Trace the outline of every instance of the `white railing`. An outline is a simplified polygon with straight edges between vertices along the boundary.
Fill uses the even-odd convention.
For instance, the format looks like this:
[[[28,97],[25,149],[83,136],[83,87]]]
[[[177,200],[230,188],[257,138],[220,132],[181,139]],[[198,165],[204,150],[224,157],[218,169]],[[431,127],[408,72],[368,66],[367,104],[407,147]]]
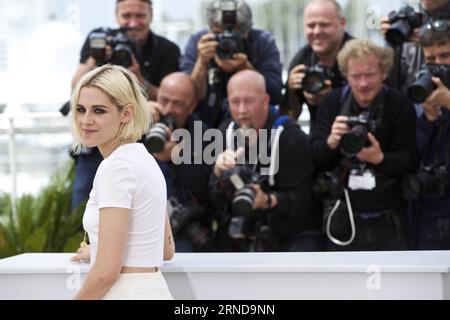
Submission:
[[[10,194],[12,205],[13,214],[15,215],[15,207],[17,196],[17,161],[16,134],[31,134],[54,133],[64,133],[68,131],[68,126],[50,126],[28,127],[20,127],[16,125],[16,120],[34,120],[45,119],[50,120],[63,118],[62,114],[58,112],[33,112],[31,113],[0,114],[0,125],[6,123],[5,127],[0,127],[0,135],[6,134],[8,137],[8,146],[9,172],[11,176],[11,190]]]

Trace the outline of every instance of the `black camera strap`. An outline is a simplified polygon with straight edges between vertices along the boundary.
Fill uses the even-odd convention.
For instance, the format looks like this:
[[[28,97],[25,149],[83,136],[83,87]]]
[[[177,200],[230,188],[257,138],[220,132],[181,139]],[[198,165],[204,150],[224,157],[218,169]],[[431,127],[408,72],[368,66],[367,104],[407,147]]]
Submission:
[[[374,119],[376,123],[376,128],[378,128],[382,123],[384,112],[384,104],[386,92],[389,90],[387,86],[384,86],[383,88],[368,108],[369,116],[368,120]],[[342,92],[340,100],[342,105],[340,114],[345,116],[349,116],[353,114],[357,114],[361,113],[361,108],[357,106],[352,94],[350,86],[346,85],[342,90]]]

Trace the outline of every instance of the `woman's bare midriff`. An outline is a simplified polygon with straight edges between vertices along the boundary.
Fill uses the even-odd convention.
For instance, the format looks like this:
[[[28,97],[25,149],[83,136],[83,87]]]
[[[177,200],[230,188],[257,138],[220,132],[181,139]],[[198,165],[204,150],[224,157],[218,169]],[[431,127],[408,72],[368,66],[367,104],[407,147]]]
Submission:
[[[158,271],[158,268],[156,267],[128,267],[124,266],[121,270],[121,273],[153,273]]]

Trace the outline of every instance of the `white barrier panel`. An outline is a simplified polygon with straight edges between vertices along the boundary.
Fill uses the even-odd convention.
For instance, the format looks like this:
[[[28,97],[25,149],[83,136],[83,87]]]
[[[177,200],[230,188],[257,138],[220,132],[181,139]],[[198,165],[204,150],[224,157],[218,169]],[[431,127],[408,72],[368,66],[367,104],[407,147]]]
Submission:
[[[450,251],[399,251],[395,252],[325,252],[303,253],[177,253],[172,261],[166,262],[161,269],[168,283],[171,292],[175,299],[227,300],[232,299],[267,300],[333,299],[450,299]],[[28,253],[0,260],[0,299],[71,299],[81,285],[89,269],[89,265],[69,262],[72,254],[62,253],[32,254]]]

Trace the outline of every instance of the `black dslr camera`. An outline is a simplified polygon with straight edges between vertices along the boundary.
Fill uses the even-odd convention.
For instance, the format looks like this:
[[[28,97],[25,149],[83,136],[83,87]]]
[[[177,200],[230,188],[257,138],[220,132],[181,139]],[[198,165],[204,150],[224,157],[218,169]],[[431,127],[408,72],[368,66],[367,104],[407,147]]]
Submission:
[[[138,56],[138,46],[136,41],[127,35],[127,28],[114,29],[102,28],[100,31],[93,32],[89,35],[90,55],[96,60],[97,66],[101,66],[107,63],[118,65],[128,68],[132,63],[132,55]],[[106,55],[106,46],[110,46],[112,49],[112,54],[109,60]]]
[[[450,88],[450,66],[441,64],[427,64],[423,69],[419,70],[415,77],[415,80],[408,89],[408,95],[413,101],[417,103],[421,103],[425,101],[437,87],[432,80],[432,76],[440,78],[444,85],[448,88]]]
[[[341,140],[340,147],[341,152],[348,157],[355,156],[361,149],[367,145],[367,134],[370,132],[375,132],[376,124],[375,120],[369,119],[369,112],[364,112],[357,116],[353,116],[348,117],[347,124],[350,128],[350,131],[343,135]]]
[[[237,6],[236,1],[232,0],[222,0],[220,3],[220,7],[222,14],[222,25],[225,30],[221,33],[216,34],[215,39],[219,44],[216,50],[217,55],[221,60],[232,59],[234,54],[244,51],[243,38],[240,33],[236,31],[237,23]]]
[[[232,215],[243,216],[250,214],[252,210],[255,196],[255,192],[249,184],[261,184],[265,181],[263,177],[249,167],[244,165],[239,165],[221,174],[219,181],[219,187],[228,192],[228,198],[232,200]]]
[[[250,184],[259,184],[263,190],[267,190],[267,186],[265,183],[265,179],[249,167],[244,165],[239,165],[223,173],[219,178],[218,184],[221,189],[225,191],[227,199],[231,200],[232,206],[231,220],[228,232],[231,238],[236,239],[247,239],[253,237],[250,230],[251,226],[247,223],[247,219],[253,210],[253,206],[256,194]]]
[[[317,63],[316,65],[304,68],[305,75],[302,81],[303,90],[311,94],[315,94],[319,92],[324,88],[325,84],[325,80],[330,79],[332,75],[328,68],[324,67]]]
[[[422,26],[423,22],[423,17],[421,13],[416,13],[412,6],[405,6],[397,12],[390,12],[389,17],[390,26],[387,31],[385,37],[388,43],[392,46],[399,46],[408,40],[412,33],[414,29]]]
[[[440,198],[447,194],[448,186],[448,174],[446,166],[432,166],[423,166],[417,174],[406,175],[402,181],[402,185],[403,195],[406,200],[413,200],[417,198],[421,195],[429,196],[435,198]]]
[[[212,246],[212,243],[210,235],[210,229],[203,225],[198,219],[206,214],[205,207],[197,203],[190,203],[183,206],[176,198],[170,197],[167,206],[171,224],[172,230],[174,237],[184,234],[188,240],[190,240],[194,248],[199,251],[209,251]]]
[[[165,144],[169,141],[169,136],[167,130],[174,130],[174,118],[171,116],[164,116],[153,126],[144,138],[144,145],[150,153],[157,153],[161,152],[164,148]]]

